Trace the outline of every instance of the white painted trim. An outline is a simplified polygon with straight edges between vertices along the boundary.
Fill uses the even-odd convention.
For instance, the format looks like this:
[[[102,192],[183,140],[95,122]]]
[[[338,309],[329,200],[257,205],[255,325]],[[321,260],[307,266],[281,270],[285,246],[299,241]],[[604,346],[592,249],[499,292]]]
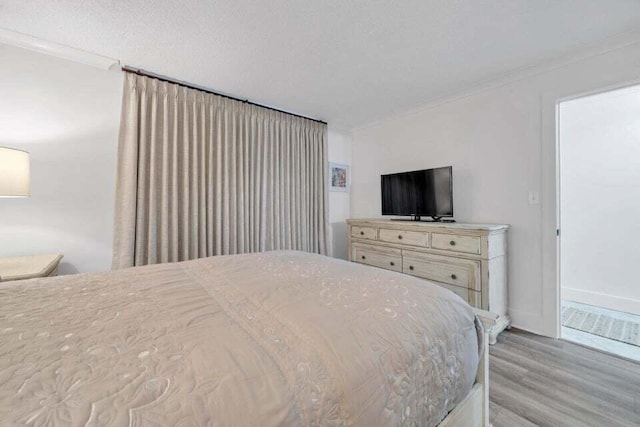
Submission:
[[[542,118],[541,171],[542,229],[540,230],[542,238],[541,246],[542,280],[541,329],[545,335],[555,338],[561,337],[559,273],[559,241],[556,230],[559,226],[558,193],[559,180],[557,124],[557,107],[559,95],[549,93],[542,96],[541,114]]]
[[[630,299],[608,294],[594,292],[571,288],[562,287],[562,299],[599,307],[606,308],[611,310],[640,315],[640,300]]]
[[[119,67],[119,60],[56,43],[40,39],[24,34],[0,28],[0,43],[31,50],[45,54],[95,67],[101,69],[108,70],[115,66]]]
[[[600,75],[594,77],[590,84],[578,84],[574,87],[566,87],[563,91],[550,92],[543,95],[542,104],[542,215],[542,257],[543,265],[542,276],[543,280],[542,301],[542,330],[545,335],[556,338],[561,337],[561,311],[560,258],[561,230],[559,239],[556,233],[556,229],[562,230],[559,202],[561,195],[559,190],[560,180],[558,126],[558,103],[565,101],[634,85],[640,84],[640,78],[621,80],[618,76]]]
[[[537,312],[527,312],[519,310],[515,310],[510,308],[508,313],[512,321],[512,327],[536,334],[540,334],[540,326],[542,323],[541,313]]]

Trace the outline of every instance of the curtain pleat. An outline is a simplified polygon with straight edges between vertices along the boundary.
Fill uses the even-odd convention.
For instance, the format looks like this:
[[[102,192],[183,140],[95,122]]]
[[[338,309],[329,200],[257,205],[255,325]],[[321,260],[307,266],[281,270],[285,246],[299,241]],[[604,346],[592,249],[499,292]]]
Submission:
[[[298,117],[138,75],[126,73],[119,140],[113,268],[186,260],[209,256],[283,249],[292,249],[327,254],[328,207],[327,202],[327,125]]]

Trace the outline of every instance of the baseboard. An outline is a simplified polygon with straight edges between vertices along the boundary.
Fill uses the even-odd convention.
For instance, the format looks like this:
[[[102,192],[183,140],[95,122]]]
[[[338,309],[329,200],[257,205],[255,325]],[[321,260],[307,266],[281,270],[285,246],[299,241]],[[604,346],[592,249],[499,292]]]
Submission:
[[[607,294],[593,292],[570,288],[562,287],[561,294],[562,299],[605,308],[613,310],[620,311],[637,315],[640,315],[640,300],[629,299]]]
[[[519,329],[539,335],[552,337],[552,335],[543,330],[542,326],[543,324],[541,314],[534,312],[528,312],[517,310],[509,309],[509,314],[511,318],[511,326],[515,328]]]

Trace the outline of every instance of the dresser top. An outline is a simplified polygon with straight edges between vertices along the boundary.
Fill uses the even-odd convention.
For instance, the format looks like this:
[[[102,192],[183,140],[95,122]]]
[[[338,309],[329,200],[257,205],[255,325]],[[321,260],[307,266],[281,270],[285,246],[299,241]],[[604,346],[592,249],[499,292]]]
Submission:
[[[393,219],[375,218],[354,218],[346,220],[348,224],[354,224],[358,225],[367,224],[378,226],[390,225],[423,227],[426,228],[434,228],[458,230],[469,230],[496,231],[507,230],[510,225],[502,224],[490,224],[447,222],[438,222],[418,221]]]

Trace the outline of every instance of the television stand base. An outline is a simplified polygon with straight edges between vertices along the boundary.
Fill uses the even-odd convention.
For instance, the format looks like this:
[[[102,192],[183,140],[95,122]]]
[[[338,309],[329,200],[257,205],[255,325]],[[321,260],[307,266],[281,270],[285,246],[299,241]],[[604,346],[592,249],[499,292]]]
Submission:
[[[427,219],[426,222],[441,222],[443,217],[439,216],[431,216],[430,215],[431,219]],[[415,221],[422,221],[420,216],[413,216],[412,220]]]
[[[430,219],[424,219],[420,216],[414,215],[409,219],[405,218],[393,218],[389,220],[394,221],[400,221],[429,222],[435,222],[450,223],[454,223],[457,222],[453,219],[446,219],[442,217],[435,216],[431,216]]]
[[[441,216],[433,216],[432,214],[431,218],[433,218],[429,221],[429,220],[426,221],[432,222],[440,222],[442,218]],[[421,216],[419,215],[411,215],[412,217],[411,221],[421,221]]]

